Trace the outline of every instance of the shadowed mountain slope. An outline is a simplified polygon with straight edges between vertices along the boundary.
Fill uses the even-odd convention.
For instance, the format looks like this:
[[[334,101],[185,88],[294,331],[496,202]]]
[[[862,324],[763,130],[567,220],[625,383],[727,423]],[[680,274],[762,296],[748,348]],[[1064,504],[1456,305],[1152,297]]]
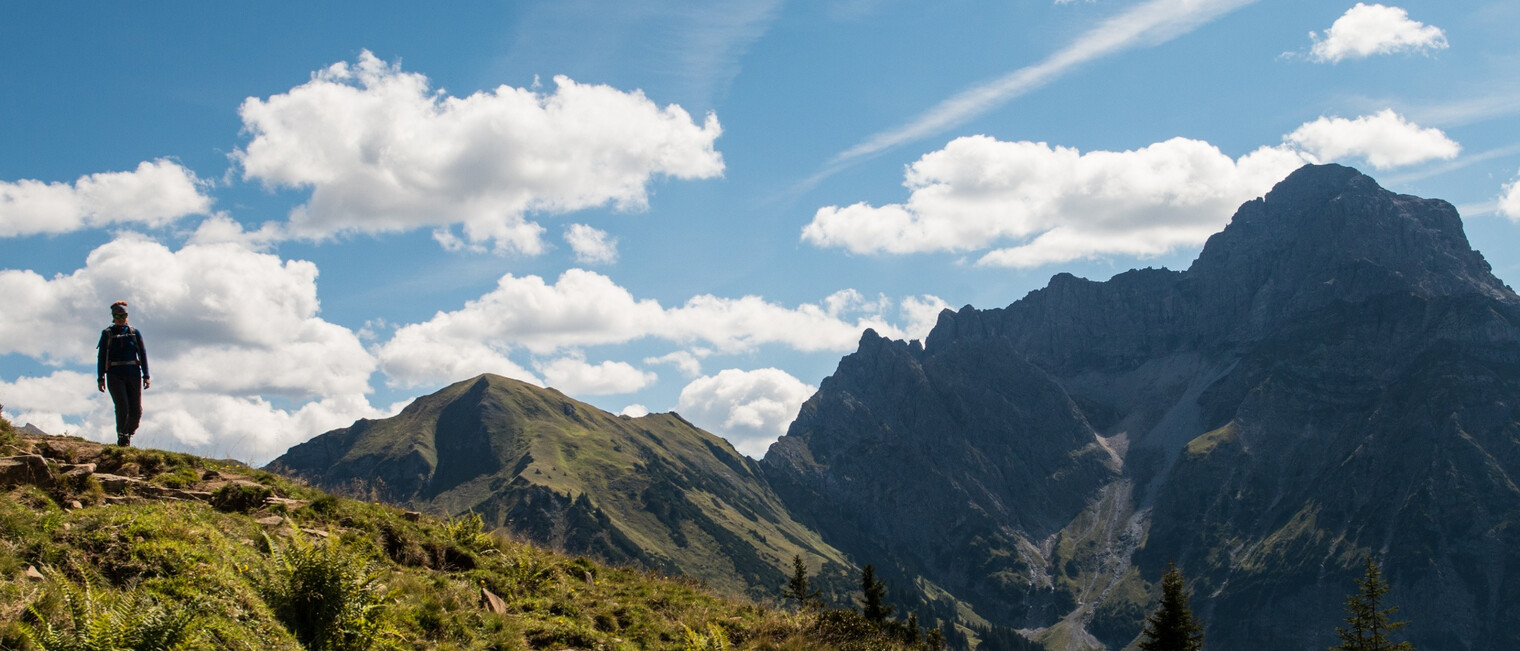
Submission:
[[[1412,639],[1422,649],[1520,648],[1514,597],[1520,589],[1515,528],[1520,511],[1520,320],[1520,301],[1468,244],[1457,212],[1446,202],[1393,194],[1353,169],[1326,164],[1297,170],[1264,198],[1245,203],[1187,271],[1135,270],[1098,283],[1063,274],[1005,309],[946,311],[924,344],[885,341],[868,332],[761,463],[793,515],[848,555],[893,559],[900,574],[935,581],[992,621],[1024,628],[1054,648],[1119,648],[1133,643],[1167,562],[1175,559],[1190,578],[1212,648],[1304,648],[1329,646],[1363,556],[1382,562]]]

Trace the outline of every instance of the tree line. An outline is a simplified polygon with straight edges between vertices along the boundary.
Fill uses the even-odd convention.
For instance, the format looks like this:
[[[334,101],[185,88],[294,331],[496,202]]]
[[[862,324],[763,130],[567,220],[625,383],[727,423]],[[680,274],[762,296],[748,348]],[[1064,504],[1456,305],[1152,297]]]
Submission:
[[[826,608],[821,590],[814,587],[805,562],[799,554],[793,557],[791,577],[781,590],[783,600],[794,604],[801,611],[813,612],[843,633],[870,633],[895,640],[909,647],[940,651],[946,648],[947,638],[938,626],[925,632],[914,612],[905,620],[892,619],[893,607],[886,603],[887,587],[877,576],[874,565],[867,564],[861,572],[859,610]],[[1340,642],[1329,651],[1416,651],[1409,641],[1394,642],[1393,637],[1408,621],[1392,621],[1399,607],[1387,605],[1388,586],[1377,563],[1368,556],[1364,561],[1362,576],[1356,580],[1357,589],[1347,596],[1345,626],[1335,628]],[[1146,617],[1138,646],[1143,651],[1202,651],[1205,647],[1204,624],[1192,611],[1189,603],[1191,596],[1182,573],[1173,562],[1162,576],[1162,598],[1156,609]],[[998,640],[984,639],[983,644],[1002,649],[1037,649],[1034,643],[1006,629],[996,629],[1001,633],[1012,633],[1018,640],[1006,639],[1008,635],[997,635]]]
[[[1345,626],[1336,628],[1339,641],[1330,651],[1414,651],[1414,646],[1408,641],[1394,642],[1390,635],[1407,625],[1407,621],[1392,621],[1399,606],[1387,606],[1385,597],[1390,590],[1377,563],[1368,556],[1364,561],[1363,576],[1355,581],[1359,589],[1347,596]],[[1202,651],[1204,647],[1203,623],[1192,612],[1189,605],[1190,594],[1185,585],[1184,577],[1173,563],[1162,577],[1162,599],[1156,610],[1147,617],[1139,647],[1143,651]]]

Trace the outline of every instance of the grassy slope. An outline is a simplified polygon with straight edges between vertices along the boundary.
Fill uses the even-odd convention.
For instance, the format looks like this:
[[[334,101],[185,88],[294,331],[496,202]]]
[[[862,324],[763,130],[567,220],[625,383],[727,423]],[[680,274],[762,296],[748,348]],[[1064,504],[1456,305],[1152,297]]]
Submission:
[[[28,648],[20,635],[24,621],[36,626],[38,614],[51,624],[69,621],[60,596],[86,585],[97,602],[139,599],[174,612],[195,612],[193,649],[301,649],[299,643],[274,616],[258,587],[280,571],[268,548],[331,537],[345,553],[374,562],[385,597],[380,613],[382,647],[428,649],[599,649],[686,648],[686,628],[704,632],[721,625],[737,649],[867,648],[894,649],[904,646],[865,629],[841,627],[837,618],[791,614],[717,596],[692,581],[675,580],[636,570],[605,567],[582,558],[569,558],[482,532],[468,521],[409,516],[397,508],[335,497],[238,464],[158,451],[105,447],[75,439],[20,436],[0,418],[0,456],[41,452],[60,478],[61,465],[94,461],[102,472],[139,475],[152,484],[194,490],[203,487],[207,471],[250,478],[279,496],[310,502],[225,512],[198,501],[108,499],[95,479],[53,481],[50,486],[0,487],[0,648]],[[504,598],[506,613],[494,615],[480,604],[482,587]],[[48,579],[27,578],[27,568],[41,568]],[[76,500],[81,508],[60,508]]]
[[[515,482],[574,497],[586,496],[618,530],[654,561],[649,564],[695,577],[728,594],[760,597],[753,584],[783,581],[792,556],[800,554],[815,568],[825,561],[841,569],[853,565],[810,529],[796,522],[759,477],[755,463],[739,454],[724,440],[700,429],[674,414],[653,414],[636,419],[613,415],[554,391],[487,374],[419,399],[395,418],[369,422],[347,442],[336,471],[294,469],[315,483],[360,485],[357,477],[378,459],[393,461],[411,456],[425,460],[431,471],[426,494],[389,495],[418,510],[442,514],[482,513],[491,526],[508,526],[503,486]],[[473,446],[470,454],[449,454],[440,447],[450,444]],[[447,430],[452,440],[439,439],[440,430]]]

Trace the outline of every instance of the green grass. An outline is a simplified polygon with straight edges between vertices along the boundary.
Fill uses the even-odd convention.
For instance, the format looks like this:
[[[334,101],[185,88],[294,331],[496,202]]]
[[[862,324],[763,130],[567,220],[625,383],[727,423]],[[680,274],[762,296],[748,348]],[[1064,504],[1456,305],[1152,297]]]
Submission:
[[[103,472],[134,475],[164,487],[204,490],[207,471],[248,477],[263,488],[226,488],[218,508],[204,502],[143,499],[121,503],[103,499],[89,482],[0,488],[0,649],[86,648],[63,643],[109,629],[165,640],[163,649],[607,649],[904,649],[909,644],[840,615],[786,613],[710,592],[697,582],[564,556],[487,531],[479,517],[417,518],[391,506],[336,497],[235,463],[159,451],[96,446],[76,439],[20,437],[0,418],[0,444],[12,448],[2,453],[41,452],[56,464],[92,459]],[[258,504],[249,495],[268,495],[310,502],[300,507]],[[499,597],[504,612],[492,612],[482,602],[485,590]],[[147,648],[151,643],[115,641],[90,648]],[[27,578],[27,568],[40,569],[46,579]],[[77,499],[83,508],[64,508]]]
[[[1188,456],[1193,457],[1207,456],[1212,453],[1221,445],[1229,445],[1234,443],[1237,439],[1236,425],[1233,421],[1221,427],[1203,434],[1195,438],[1186,445],[1186,452]]]

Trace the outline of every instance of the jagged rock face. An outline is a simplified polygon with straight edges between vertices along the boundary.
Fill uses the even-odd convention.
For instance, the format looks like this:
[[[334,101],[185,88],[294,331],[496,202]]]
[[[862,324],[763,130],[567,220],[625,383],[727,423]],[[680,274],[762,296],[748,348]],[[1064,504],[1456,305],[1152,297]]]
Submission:
[[[848,553],[937,581],[999,623],[1119,649],[1135,639],[1153,584],[1173,559],[1194,582],[1195,609],[1206,616],[1212,648],[1301,648],[1330,646],[1364,554],[1379,559],[1410,624],[1407,635],[1421,649],[1519,648],[1515,527],[1520,520],[1520,332],[1520,301],[1468,244],[1456,211],[1446,202],[1392,194],[1355,170],[1331,165],[1305,167],[1239,211],[1186,272],[1140,269],[1098,283],[1063,274],[1005,309],[945,311],[923,347],[865,337],[762,462],[766,473],[793,511]],[[995,535],[962,535],[966,523]],[[1122,462],[1109,465],[1104,445]]]
[[[1071,400],[1056,383],[1001,342],[946,346],[930,354],[902,342],[890,342],[867,330],[856,353],[842,360],[839,370],[802,409],[790,431],[762,460],[773,486],[793,508],[806,513],[805,521],[838,547],[850,550],[859,563],[875,563],[904,584],[914,576],[929,576],[959,596],[980,595],[1007,619],[1019,618],[1050,599],[1050,586],[1033,579],[1026,550],[1070,523],[1096,491],[1114,477],[1115,462]],[[1002,550],[1007,554],[966,554],[967,549]]]

